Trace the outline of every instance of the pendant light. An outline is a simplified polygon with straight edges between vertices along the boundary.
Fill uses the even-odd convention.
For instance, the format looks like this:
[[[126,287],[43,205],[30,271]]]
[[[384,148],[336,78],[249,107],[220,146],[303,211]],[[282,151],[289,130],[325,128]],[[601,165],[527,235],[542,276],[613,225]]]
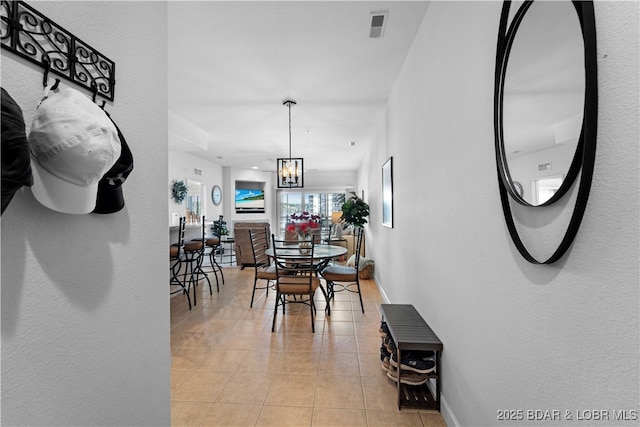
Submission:
[[[278,188],[303,188],[303,158],[292,158],[291,153],[291,106],[296,104],[296,102],[292,100],[287,100],[282,103],[289,108],[289,158],[277,158],[277,175]]]

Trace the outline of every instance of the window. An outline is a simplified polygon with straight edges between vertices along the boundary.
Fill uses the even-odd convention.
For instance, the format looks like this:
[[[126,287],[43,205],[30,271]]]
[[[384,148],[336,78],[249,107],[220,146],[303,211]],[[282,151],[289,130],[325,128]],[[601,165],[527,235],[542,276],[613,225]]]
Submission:
[[[298,213],[306,211],[321,216],[320,224],[323,230],[328,229],[331,219],[331,213],[335,211],[341,211],[341,208],[346,199],[345,193],[327,193],[315,192],[293,191],[280,191],[278,199],[278,233],[283,234],[286,225],[290,219],[290,215],[294,213]]]

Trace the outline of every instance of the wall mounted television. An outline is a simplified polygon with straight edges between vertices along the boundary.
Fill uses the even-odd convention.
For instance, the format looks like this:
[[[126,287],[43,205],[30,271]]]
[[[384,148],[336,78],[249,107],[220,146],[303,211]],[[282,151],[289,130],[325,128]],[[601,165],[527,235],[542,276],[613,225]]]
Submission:
[[[265,195],[264,190],[236,188],[235,193],[235,207],[236,213],[265,213]]]

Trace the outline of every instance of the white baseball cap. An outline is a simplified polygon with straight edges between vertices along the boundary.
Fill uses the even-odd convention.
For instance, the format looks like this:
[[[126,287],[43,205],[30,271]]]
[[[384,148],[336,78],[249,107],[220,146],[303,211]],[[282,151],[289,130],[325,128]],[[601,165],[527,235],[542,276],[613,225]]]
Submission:
[[[121,145],[116,127],[101,108],[80,92],[71,88],[67,88],[51,93],[38,105],[28,138],[31,156],[31,164],[34,181],[32,191],[36,199],[45,206],[59,212],[73,214],[84,214],[92,212],[95,208],[99,181],[108,170],[115,164],[121,153]]]

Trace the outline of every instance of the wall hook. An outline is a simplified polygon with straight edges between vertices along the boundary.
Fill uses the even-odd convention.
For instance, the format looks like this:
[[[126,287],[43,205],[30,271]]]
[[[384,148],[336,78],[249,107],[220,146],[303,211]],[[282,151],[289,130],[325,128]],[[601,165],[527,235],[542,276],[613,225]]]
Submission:
[[[51,61],[49,57],[45,52],[42,56],[42,63],[44,67],[43,82],[43,87],[47,88],[48,82],[48,77],[51,66]]]
[[[91,82],[92,98],[92,100],[95,104],[96,102],[96,97],[98,92],[98,88],[96,82],[94,81]]]
[[[1,12],[0,47],[44,69],[43,87],[47,88],[49,72],[93,92],[97,91],[100,96],[110,101],[114,101],[115,75],[115,62],[102,54],[94,48],[46,16],[24,1],[8,0],[2,0],[0,7]],[[95,88],[90,84],[96,82]]]

